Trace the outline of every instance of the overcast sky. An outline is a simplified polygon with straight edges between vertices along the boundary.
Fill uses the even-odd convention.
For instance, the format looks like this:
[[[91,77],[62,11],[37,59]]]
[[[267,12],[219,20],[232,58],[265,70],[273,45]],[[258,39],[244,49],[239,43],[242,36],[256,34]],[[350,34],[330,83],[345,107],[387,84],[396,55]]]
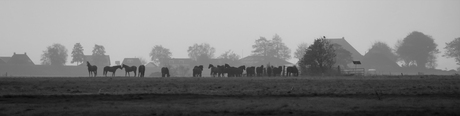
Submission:
[[[441,57],[444,52],[445,44],[460,36],[460,0],[307,0],[297,1],[257,0],[223,1],[219,0],[179,1],[131,1],[118,0],[114,1],[104,0],[94,1],[90,0],[74,1],[61,0],[51,1],[41,1],[0,0],[0,56],[11,56],[13,52],[20,53],[26,52],[35,64],[40,64],[40,56],[46,48],[54,43],[63,44],[68,50],[68,65],[71,60],[71,52],[74,44],[78,42],[83,45],[85,55],[90,55],[95,44],[103,45],[110,56],[113,63],[127,57],[142,57],[150,60],[149,53],[154,45],[161,45],[170,49],[174,58],[187,58],[187,48],[196,43],[208,43],[216,49],[215,57],[228,50],[232,50],[237,54],[245,56],[250,55],[254,41],[261,36],[271,39],[277,33],[291,50],[293,54],[299,43],[304,42],[311,44],[315,38],[325,36],[329,38],[339,38],[343,37],[362,54],[364,55],[374,42],[380,41],[385,42],[393,47],[397,40],[404,39],[411,31],[419,31],[433,37],[442,53],[438,55],[438,69],[453,69],[457,67],[454,60]],[[298,59],[292,58],[290,62],[296,63]]]

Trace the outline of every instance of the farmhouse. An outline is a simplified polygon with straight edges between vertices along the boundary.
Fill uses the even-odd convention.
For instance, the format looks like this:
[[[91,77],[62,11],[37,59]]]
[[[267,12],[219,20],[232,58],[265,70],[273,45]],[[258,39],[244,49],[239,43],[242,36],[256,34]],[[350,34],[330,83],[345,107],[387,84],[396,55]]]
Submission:
[[[144,65],[147,67],[158,67],[155,63],[151,62],[148,63]]]
[[[124,61],[123,59],[122,64],[124,64],[130,66],[138,66],[143,65],[140,60],[139,58],[124,58]]]
[[[0,65],[6,65],[7,63],[7,61],[12,57],[0,57]]]
[[[337,44],[342,46],[342,48],[343,48],[351,53],[354,61],[361,61],[363,59],[363,55],[362,55],[350,44],[346,41],[344,37],[340,38],[325,38],[328,40],[333,44]]]
[[[9,65],[35,65],[31,59],[30,59],[26,53],[22,54],[18,54],[14,53],[12,57],[0,57],[0,65],[8,64]]]
[[[109,66],[111,65],[110,60],[110,59],[109,55],[104,55],[104,56],[100,63],[98,64],[101,65],[105,66]],[[84,60],[85,62],[87,61],[94,65],[96,65],[96,63],[94,61],[94,57],[91,55],[85,55]],[[86,63],[83,63],[81,64],[79,65],[81,66],[86,66]]]

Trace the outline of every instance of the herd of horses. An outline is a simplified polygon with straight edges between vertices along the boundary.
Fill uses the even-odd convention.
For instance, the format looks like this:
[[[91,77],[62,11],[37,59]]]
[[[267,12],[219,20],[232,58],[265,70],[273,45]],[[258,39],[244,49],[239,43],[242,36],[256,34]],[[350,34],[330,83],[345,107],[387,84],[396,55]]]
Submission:
[[[257,67],[253,66],[247,67],[243,65],[238,67],[233,67],[227,64],[223,65],[219,65],[215,66],[209,63],[208,69],[212,70],[210,74],[212,77],[225,77],[226,74],[228,78],[229,77],[244,77],[244,71],[246,71],[246,77],[265,76],[298,76],[299,72],[296,66],[277,66],[279,67],[270,66],[264,67],[264,65]],[[103,75],[107,77],[107,72],[112,72],[112,76],[115,76],[116,69],[125,69],[125,76],[130,76],[130,72],[134,72],[134,76],[136,77],[136,72],[139,72],[137,76],[144,77],[145,70],[145,66],[141,64],[138,68],[135,66],[128,66],[123,64],[116,66],[105,66],[103,70]],[[93,76],[95,77],[97,74],[97,66],[91,64],[87,62],[88,71],[90,77]],[[199,65],[192,69],[193,73],[193,77],[202,77],[203,65]],[[162,77],[170,77],[169,69],[166,67],[161,67],[161,73]]]
[[[244,65],[237,67],[233,67],[227,64],[223,65],[219,65],[215,66],[211,64],[209,64],[208,69],[212,70],[211,71],[210,75],[213,77],[221,77],[225,76],[226,73],[228,78],[229,77],[240,77],[244,76],[244,71],[246,71],[246,75],[247,77],[264,76],[269,76],[267,77],[274,76],[298,76],[299,72],[296,66],[287,66],[289,67],[283,66],[279,66],[277,67],[273,66],[269,66],[265,68],[264,69],[264,65],[262,65],[258,67],[253,66],[247,67]],[[194,73],[195,75],[195,71],[194,69]],[[201,77],[201,72],[200,75]]]
[[[140,65],[138,69],[136,66],[128,66],[124,64],[121,65],[113,66],[105,66],[103,69],[103,75],[106,76],[108,72],[112,72],[112,76],[115,76],[116,70],[119,69],[125,69],[125,76],[130,76],[130,72],[133,72],[135,77],[136,77],[137,68],[139,72],[138,76],[140,77],[144,77],[145,71],[145,67],[144,65]],[[93,65],[91,65],[87,60],[87,65],[90,78],[92,76],[96,77],[97,75],[97,66]]]

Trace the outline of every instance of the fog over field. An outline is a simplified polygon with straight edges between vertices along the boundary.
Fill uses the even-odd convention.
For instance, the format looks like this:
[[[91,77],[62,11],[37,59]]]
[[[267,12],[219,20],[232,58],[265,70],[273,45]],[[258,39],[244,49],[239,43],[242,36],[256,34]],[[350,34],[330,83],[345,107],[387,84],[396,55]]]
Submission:
[[[68,49],[69,56],[66,64],[72,65],[70,54],[75,43],[81,43],[85,55],[91,55],[94,44],[105,46],[106,54],[110,56],[112,63],[131,57],[140,57],[150,60],[149,53],[155,45],[161,45],[166,48],[170,49],[173,58],[188,58],[187,49],[195,43],[207,43],[215,48],[215,58],[226,51],[231,50],[242,58],[252,54],[254,42],[261,37],[270,39],[277,33],[293,54],[300,42],[305,42],[311,45],[315,39],[325,36],[329,38],[344,38],[360,53],[364,55],[374,42],[381,41],[386,43],[393,48],[398,40],[401,40],[414,31],[418,31],[432,37],[441,53],[437,54],[438,69],[454,69],[458,67],[453,58],[440,57],[444,54],[446,43],[460,36],[460,0],[400,0],[396,1],[374,0],[367,1],[361,0],[351,0],[347,1],[335,0],[307,0],[303,1],[287,0],[272,0],[268,1],[250,0],[224,1],[202,0],[184,1],[180,0],[166,1],[154,0],[156,1],[124,0],[111,1],[103,0],[93,1],[83,0],[67,1],[55,0],[39,1],[17,0],[0,0],[0,56],[10,56],[14,53],[26,53],[35,64],[40,64],[41,55],[46,48],[54,43],[60,43]],[[296,63],[298,59],[290,57],[289,62]]]

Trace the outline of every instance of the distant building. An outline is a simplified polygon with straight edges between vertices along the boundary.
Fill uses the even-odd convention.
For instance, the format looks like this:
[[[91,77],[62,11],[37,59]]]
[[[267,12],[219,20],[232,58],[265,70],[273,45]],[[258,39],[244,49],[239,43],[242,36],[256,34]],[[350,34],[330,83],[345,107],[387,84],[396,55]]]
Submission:
[[[0,64],[18,65],[35,65],[32,60],[28,57],[26,53],[22,54],[18,54],[14,53],[12,57],[0,57]]]
[[[239,60],[241,64],[239,65],[252,66],[258,66],[265,65],[269,64],[273,66],[284,66],[295,65],[291,63],[279,58],[273,57],[268,57],[260,56],[250,55],[252,56],[248,56]]]
[[[11,57],[0,57],[0,65],[6,65],[8,61]]]
[[[158,67],[155,63],[151,62],[148,63],[144,65],[147,67]]]
[[[170,59],[169,59],[167,63],[169,64],[166,64],[173,67],[182,66],[186,67],[190,67],[192,66],[194,61],[192,59],[188,58],[172,58]]]
[[[333,44],[337,44],[342,46],[342,48],[343,48],[351,53],[354,61],[361,61],[363,59],[363,55],[362,55],[350,44],[342,37],[343,38],[325,38],[328,40]]]
[[[123,59],[122,64],[124,64],[130,66],[138,66],[143,65],[140,60],[139,58],[124,58],[124,61]]]
[[[92,65],[96,65],[93,59],[93,56],[91,55],[85,55],[84,60],[85,62],[81,64],[80,63],[80,67],[82,65],[86,66],[86,61],[90,62]],[[111,66],[110,59],[109,55],[104,55],[104,59],[101,61],[100,65],[106,66],[110,66],[110,64]]]

